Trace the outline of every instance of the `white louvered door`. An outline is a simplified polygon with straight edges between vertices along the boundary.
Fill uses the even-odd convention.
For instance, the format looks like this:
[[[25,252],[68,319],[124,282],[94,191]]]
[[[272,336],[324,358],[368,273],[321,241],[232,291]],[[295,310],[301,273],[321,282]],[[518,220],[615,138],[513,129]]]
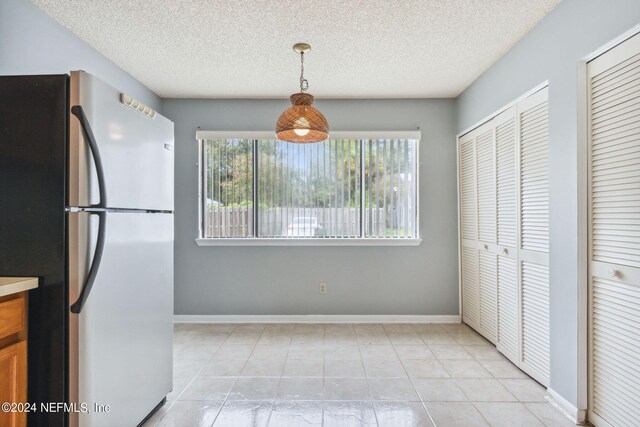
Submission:
[[[496,170],[495,147],[495,130],[492,121],[478,128],[475,140],[476,154],[476,174],[478,231],[479,251],[478,255],[479,285],[480,318],[479,331],[489,340],[495,344],[497,336],[497,260],[495,249],[497,227],[496,220]]]
[[[544,88],[514,105],[459,139],[459,184],[462,309],[462,320],[496,345],[497,349],[527,373],[546,386],[549,382],[549,269],[548,90]]]
[[[478,277],[477,228],[475,153],[475,134],[469,134],[459,144],[459,192],[461,252],[461,264],[462,312],[463,321],[475,329],[479,329],[480,313]]]
[[[519,257],[521,320],[521,366],[523,370],[546,386],[549,384],[550,358],[549,327],[550,323],[549,316],[549,158],[548,89],[546,88],[521,101],[518,106],[520,180],[520,210]]]
[[[517,164],[516,159],[517,131],[516,108],[515,106],[502,113],[494,119],[496,147],[496,179],[497,243],[498,247],[497,260],[497,348],[515,363],[518,363],[519,333],[519,295],[517,271],[517,181]]]
[[[636,35],[588,64],[589,90],[589,221],[589,275],[590,279],[589,290],[589,421],[597,426],[624,426],[637,425],[640,418],[640,136],[640,35]]]

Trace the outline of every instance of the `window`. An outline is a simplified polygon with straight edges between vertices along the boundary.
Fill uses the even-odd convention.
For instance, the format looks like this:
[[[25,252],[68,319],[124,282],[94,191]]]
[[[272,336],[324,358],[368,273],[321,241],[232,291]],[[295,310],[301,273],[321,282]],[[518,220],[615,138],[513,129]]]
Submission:
[[[244,138],[233,138],[234,133],[218,132],[198,132],[200,159],[200,245],[234,241],[284,241],[329,242],[348,241],[419,242],[417,217],[417,161],[419,136],[417,132],[400,132],[380,134],[375,138],[363,138],[364,133],[350,133],[334,134],[332,139],[315,144],[294,144],[267,137],[267,133],[243,133]]]

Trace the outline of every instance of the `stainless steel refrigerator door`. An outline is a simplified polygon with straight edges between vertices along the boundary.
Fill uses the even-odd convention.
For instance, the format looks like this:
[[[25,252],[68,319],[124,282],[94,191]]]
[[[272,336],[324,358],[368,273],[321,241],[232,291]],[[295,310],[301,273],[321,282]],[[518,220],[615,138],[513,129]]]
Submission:
[[[89,427],[137,426],[172,389],[173,278],[173,215],[161,213],[130,213],[108,212],[106,216],[106,237],[103,255],[93,287],[80,314],[70,313],[70,401],[88,405],[89,413],[72,414],[70,425]],[[85,212],[69,213],[70,289],[70,304],[75,302],[92,257],[99,225],[98,217]],[[109,412],[95,412],[95,404],[109,406]]]
[[[106,183],[107,197],[106,207],[172,211],[174,207],[174,131],[173,122],[158,114],[152,119],[121,103],[121,92],[89,74],[81,71],[71,72],[71,83],[70,106],[79,105],[83,108],[96,139],[103,165]],[[88,206],[99,202],[98,184],[93,161],[76,117],[70,116],[69,206]]]

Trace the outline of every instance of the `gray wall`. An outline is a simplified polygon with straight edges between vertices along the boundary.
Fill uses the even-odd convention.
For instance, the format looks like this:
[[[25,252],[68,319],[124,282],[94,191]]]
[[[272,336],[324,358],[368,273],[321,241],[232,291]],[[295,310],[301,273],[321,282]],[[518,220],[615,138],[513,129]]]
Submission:
[[[67,74],[71,71],[80,69],[88,72],[158,110],[160,106],[160,98],[128,74],[61,25],[28,0],[0,0],[0,75],[41,74]]]
[[[577,61],[640,22],[640,0],[563,0],[560,5],[511,50],[470,86],[457,100],[457,131],[462,131],[543,81],[549,79],[550,107],[550,228],[551,332],[551,388],[573,404],[578,405],[578,312],[577,295],[578,291],[577,202]]]
[[[454,102],[450,100],[328,100],[316,103],[335,130],[411,130],[421,127],[420,214],[421,234],[424,240],[419,247],[198,247],[194,240],[197,235],[197,147],[195,133],[198,126],[204,130],[273,130],[277,117],[287,106],[287,100],[191,100],[163,99],[163,113],[175,122],[176,146],[175,313],[180,314],[252,314],[416,314],[443,315],[458,314],[456,163]],[[317,288],[322,280],[328,284],[328,294],[320,295]]]

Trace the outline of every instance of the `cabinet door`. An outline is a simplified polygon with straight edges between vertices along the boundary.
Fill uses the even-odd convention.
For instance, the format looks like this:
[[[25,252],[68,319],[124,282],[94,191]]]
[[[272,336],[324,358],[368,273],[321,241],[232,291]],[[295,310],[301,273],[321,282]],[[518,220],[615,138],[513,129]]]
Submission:
[[[0,349],[0,402],[27,403],[27,372],[26,341],[21,341],[10,346]],[[26,426],[26,412],[10,412],[0,411],[0,426],[6,426],[17,427]]]
[[[640,415],[640,301],[640,35],[636,35],[588,64],[590,106],[589,159],[589,218],[590,222],[589,299],[589,421],[599,426],[616,426],[637,425]]]
[[[550,358],[549,327],[549,202],[548,89],[545,88],[522,101],[518,106],[519,123],[520,197],[520,239],[519,250],[521,294],[521,368],[545,386],[549,384]]]

